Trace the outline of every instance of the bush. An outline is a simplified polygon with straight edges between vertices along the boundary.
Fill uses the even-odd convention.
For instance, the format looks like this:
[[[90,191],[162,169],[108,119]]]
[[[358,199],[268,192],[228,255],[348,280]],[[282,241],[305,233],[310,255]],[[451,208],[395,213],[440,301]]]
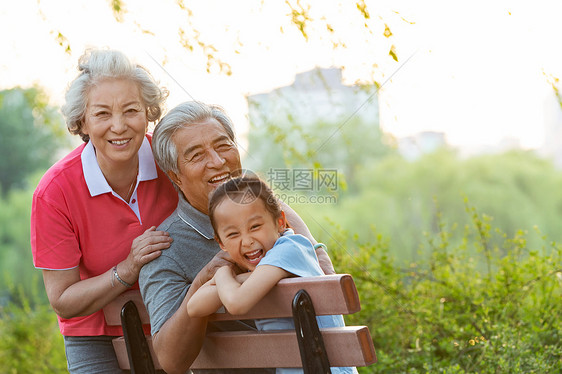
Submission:
[[[561,295],[562,275],[561,246],[543,239],[543,248],[528,248],[526,244],[527,233],[519,231],[512,238],[492,227],[490,217],[478,214],[474,208],[467,207],[472,223],[462,229],[463,243],[453,247],[448,240],[459,228],[454,226],[448,227],[440,220],[438,236],[426,236],[426,242],[420,245],[420,260],[402,268],[391,254],[391,243],[378,233],[374,243],[362,244],[354,237],[355,248],[347,249],[338,243],[346,243],[349,239],[347,234],[341,231],[332,235],[329,245],[331,257],[338,271],[352,274],[356,282],[362,304],[362,312],[348,317],[351,324],[368,324],[377,352],[378,362],[360,372],[385,373],[546,373],[558,371],[562,364],[562,299]],[[501,246],[490,244],[502,242]]]
[[[377,352],[378,363],[366,368],[360,368],[360,373],[550,373],[558,372],[562,364],[562,246],[545,238],[537,230],[530,234],[521,230],[510,236],[492,226],[492,218],[478,213],[473,207],[466,208],[471,223],[463,227],[449,226],[437,215],[437,234],[427,234],[419,249],[419,261],[403,265],[392,252],[392,243],[373,228],[374,240],[366,244],[335,227],[327,243],[337,272],[350,274],[354,277],[362,303],[362,311],[347,318],[349,324],[365,324],[369,326]],[[56,316],[49,306],[36,295],[24,297],[23,288],[16,290],[10,285],[5,307],[0,300],[0,368],[7,373],[49,373],[66,372],[63,340],[56,323]],[[527,237],[537,235],[544,245],[538,248],[528,246]],[[351,247],[340,243],[355,243]]]
[[[28,373],[67,373],[63,338],[59,331],[55,314],[48,304],[40,301],[35,295],[31,299],[23,295],[23,291],[11,287],[9,300],[4,306],[0,305],[0,367],[3,373],[21,374]]]

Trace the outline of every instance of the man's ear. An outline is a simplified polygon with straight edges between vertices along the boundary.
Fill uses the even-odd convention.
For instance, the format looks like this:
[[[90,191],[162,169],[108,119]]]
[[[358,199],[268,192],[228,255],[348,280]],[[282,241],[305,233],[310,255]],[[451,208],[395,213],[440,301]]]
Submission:
[[[279,217],[277,219],[278,231],[280,234],[284,232],[286,230],[287,226],[287,222],[286,217],[284,211],[281,211],[281,213]]]
[[[170,171],[167,172],[168,177],[172,180],[172,182],[178,186],[179,187],[181,186],[181,182],[180,180],[175,172],[170,170]]]

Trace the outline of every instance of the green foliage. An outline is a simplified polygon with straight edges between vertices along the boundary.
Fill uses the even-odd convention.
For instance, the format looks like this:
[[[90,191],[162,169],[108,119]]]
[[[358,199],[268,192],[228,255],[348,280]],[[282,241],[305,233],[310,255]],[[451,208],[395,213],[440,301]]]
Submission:
[[[450,226],[439,217],[437,234],[428,234],[420,249],[420,259],[404,267],[397,264],[391,251],[392,243],[387,237],[375,231],[375,240],[366,243],[333,226],[327,245],[338,272],[353,274],[363,306],[360,313],[346,317],[349,324],[365,324],[369,326],[377,352],[378,363],[359,370],[364,373],[554,373],[562,362],[562,246],[543,238],[540,247],[528,247],[528,236],[520,231],[511,237],[492,226],[486,215],[478,213],[473,206],[466,209],[470,224],[463,228],[463,240],[456,246],[449,241],[459,226]],[[31,304],[20,289],[17,293],[10,287],[11,302],[5,307],[0,307],[0,367],[9,368],[13,373],[62,372],[65,366],[63,345],[52,310],[34,295]],[[489,266],[477,266],[483,262]],[[353,245],[346,244],[350,239]]]
[[[59,331],[55,315],[49,305],[35,297],[31,299],[23,295],[21,289],[10,287],[10,301],[6,305],[0,304],[0,363],[3,373],[23,374],[32,373],[43,373],[47,374],[67,372],[63,338]]]
[[[46,168],[53,164],[61,147],[67,144],[64,125],[59,115],[47,103],[47,99],[42,91],[36,88],[24,89],[17,88],[0,92],[0,288],[0,366],[5,373],[54,373],[67,372],[62,337],[58,329],[55,315],[47,302],[43,284],[39,273],[33,266],[30,244],[30,214],[33,189]]]
[[[305,219],[314,233],[324,240],[325,217],[336,217],[339,225],[362,238],[365,242],[376,240],[370,225],[376,225],[376,231],[389,238],[392,243],[392,254],[395,259],[405,262],[415,261],[419,256],[419,243],[424,241],[426,235],[437,236],[440,231],[438,223],[442,219],[450,228],[456,225],[462,229],[451,233],[449,240],[454,245],[460,245],[464,239],[462,228],[471,223],[470,214],[466,214],[466,199],[488,216],[489,222],[512,238],[520,229],[527,233],[538,232],[542,234],[528,237],[529,245],[533,247],[541,245],[543,235],[556,242],[562,242],[562,172],[554,168],[551,162],[542,159],[530,152],[519,151],[502,154],[477,156],[467,159],[460,159],[454,151],[443,149],[411,162],[392,154],[375,162],[357,167],[356,185],[339,194],[337,204],[303,204],[293,206]],[[492,244],[502,247],[500,237],[491,237]]]
[[[61,117],[54,108],[48,105],[45,93],[40,88],[31,88],[25,89],[16,88],[8,90],[0,91],[0,193],[6,195],[12,188],[23,188],[27,176],[38,170],[44,170],[53,164],[57,156],[57,150],[67,144],[64,134],[65,127]]]
[[[456,229],[439,220],[437,235],[428,235],[422,246],[419,260],[402,267],[397,265],[391,252],[391,242],[378,232],[374,242],[363,244],[354,237],[352,248],[341,244],[349,240],[342,231],[333,235],[329,243],[330,253],[338,271],[352,274],[356,282],[362,304],[362,312],[349,318],[352,324],[368,324],[376,347],[379,362],[361,372],[402,373],[554,373],[562,363],[562,246],[543,240],[541,247],[527,246],[527,236],[522,231],[510,236],[491,226],[485,215],[476,213],[474,208],[468,208],[471,224],[464,228],[462,241],[456,246],[448,241]],[[484,261],[490,265],[482,269],[477,265]]]
[[[37,279],[38,270],[34,269],[33,264],[30,243],[30,216],[32,196],[32,188],[30,187],[25,190],[13,190],[4,197],[0,197],[0,291],[0,298],[6,297],[5,293],[9,288],[9,283],[14,283],[19,285],[24,293],[29,296],[37,290],[43,290],[43,283],[41,279]],[[40,175],[36,175],[35,178],[30,178],[29,184],[34,186]],[[40,295],[45,302],[46,298],[44,291]]]

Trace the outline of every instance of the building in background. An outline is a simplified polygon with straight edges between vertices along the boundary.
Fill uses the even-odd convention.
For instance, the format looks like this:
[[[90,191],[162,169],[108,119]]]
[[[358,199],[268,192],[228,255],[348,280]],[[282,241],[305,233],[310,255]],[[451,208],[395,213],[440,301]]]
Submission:
[[[376,86],[350,86],[342,84],[342,71],[338,68],[317,68],[313,70],[297,74],[292,85],[278,88],[269,92],[248,96],[249,116],[250,121],[255,127],[259,127],[269,120],[291,123],[297,119],[299,124],[304,126],[321,121],[343,124],[345,121],[355,117],[378,127],[379,121],[379,110]]]

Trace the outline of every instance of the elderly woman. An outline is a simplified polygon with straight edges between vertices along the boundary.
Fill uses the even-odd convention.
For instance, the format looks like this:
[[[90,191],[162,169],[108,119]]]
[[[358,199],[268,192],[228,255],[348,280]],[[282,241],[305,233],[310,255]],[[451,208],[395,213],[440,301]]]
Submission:
[[[154,133],[153,150],[157,163],[168,175],[180,192],[178,206],[174,213],[157,228],[168,232],[174,240],[170,247],[161,256],[144,266],[139,277],[140,288],[151,319],[154,348],[159,361],[167,373],[184,373],[198,355],[207,327],[207,318],[189,318],[186,305],[193,293],[213,276],[216,269],[224,265],[235,266],[233,261],[219,246],[214,239],[214,232],[208,214],[209,195],[219,184],[241,172],[240,155],[237,148],[231,120],[221,108],[196,102],[186,102],[171,110],[157,125]],[[304,223],[293,210],[284,204],[283,208],[291,225],[296,231],[313,239]],[[334,273],[331,262],[325,251],[320,246],[317,253],[325,273]],[[262,370],[257,372],[270,372]]]
[[[168,178],[155,164],[150,147],[151,138],[147,133],[148,123],[159,119],[168,92],[160,88],[148,72],[118,51],[104,50],[91,50],[80,58],[78,76],[69,86],[62,111],[70,132],[80,136],[84,142],[48,170],[41,180],[33,196],[31,219],[31,243],[35,267],[42,270],[47,295],[51,305],[58,316],[60,330],[64,337],[69,373],[111,373],[120,372],[111,343],[111,336],[122,335],[120,328],[107,326],[101,309],[114,298],[130,287],[138,287],[136,283],[141,267],[156,258],[169,247],[172,240],[166,232],[155,229],[177,206],[177,194]]]

